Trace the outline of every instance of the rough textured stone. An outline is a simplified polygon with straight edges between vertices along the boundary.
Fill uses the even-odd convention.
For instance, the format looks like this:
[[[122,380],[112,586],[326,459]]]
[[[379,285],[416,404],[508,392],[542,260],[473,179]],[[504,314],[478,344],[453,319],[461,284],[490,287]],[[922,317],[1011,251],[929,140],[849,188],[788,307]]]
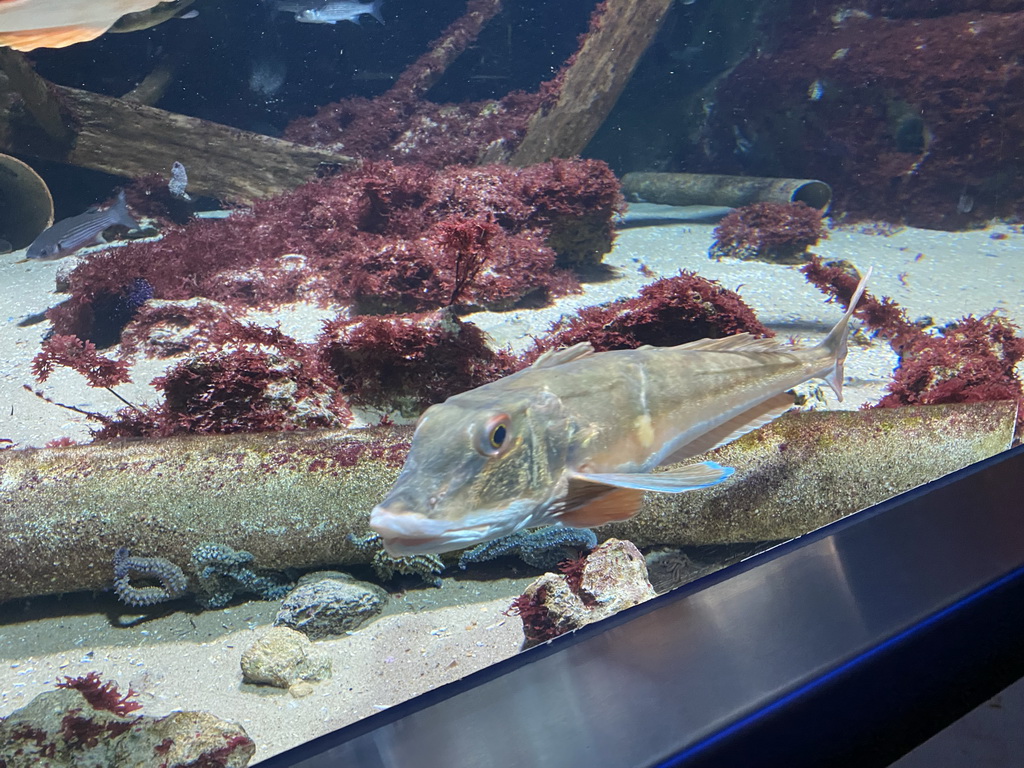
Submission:
[[[223,721],[207,713],[188,711],[174,713],[156,720],[144,727],[132,728],[114,747],[115,765],[136,768],[155,766],[179,767],[196,766],[222,766],[226,768],[241,768],[247,765],[255,751],[255,745],[240,726]]]
[[[78,690],[64,688],[41,694],[0,722],[0,764],[6,768],[137,768],[184,768],[202,765],[208,768],[244,768],[255,753],[255,745],[241,726],[202,712],[176,712],[160,719],[131,713],[125,716],[93,707]]]
[[[387,592],[374,585],[358,581],[344,574],[333,572],[306,575],[285,599],[275,621],[275,626],[285,626],[300,631],[312,639],[320,639],[343,634],[356,629],[379,614],[383,609],[387,599]]]
[[[301,682],[318,682],[331,677],[331,661],[326,655],[314,648],[308,637],[302,633],[287,627],[272,627],[243,652],[241,659],[241,667],[244,681],[249,683],[264,684],[285,688]]]
[[[525,638],[524,647],[530,647],[655,597],[656,593],[648,580],[644,557],[631,542],[609,539],[591,552],[577,569],[570,569],[567,574],[545,574],[532,583],[513,605],[523,621]]]
[[[649,581],[644,557],[632,542],[609,538],[587,556],[580,585],[577,593],[585,605],[589,608],[591,617],[600,612],[600,618],[646,601],[656,595]]]

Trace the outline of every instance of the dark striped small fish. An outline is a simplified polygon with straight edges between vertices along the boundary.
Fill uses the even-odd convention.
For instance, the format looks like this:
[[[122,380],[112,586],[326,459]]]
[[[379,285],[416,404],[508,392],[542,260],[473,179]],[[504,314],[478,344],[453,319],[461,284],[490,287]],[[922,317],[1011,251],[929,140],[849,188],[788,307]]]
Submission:
[[[114,225],[121,225],[133,230],[140,225],[132,216],[127,209],[124,191],[120,191],[116,203],[105,210],[88,212],[59,221],[41,233],[28,247],[26,255],[27,260],[55,260],[71,254],[79,249],[96,241],[104,230]]]

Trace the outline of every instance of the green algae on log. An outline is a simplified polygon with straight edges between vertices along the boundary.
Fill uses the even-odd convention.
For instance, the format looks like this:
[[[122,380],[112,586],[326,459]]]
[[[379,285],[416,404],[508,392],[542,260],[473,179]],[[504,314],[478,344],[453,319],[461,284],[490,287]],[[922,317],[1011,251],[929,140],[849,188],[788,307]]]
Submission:
[[[639,547],[667,544],[675,546],[776,541],[796,537],[1009,448],[1014,436],[1016,404],[1008,401],[845,411],[793,412],[707,455],[737,471],[726,483],[677,495],[647,494],[640,516],[598,529],[599,535],[631,540]]]
[[[208,541],[250,551],[259,569],[308,568],[369,563],[372,554],[360,551],[348,536],[366,534],[369,511],[390,489],[407,451],[411,428],[384,427],[362,430],[218,435],[115,441],[86,446],[0,451],[0,600],[111,587],[114,551],[123,546],[140,555],[161,556],[185,568],[193,547]],[[715,452],[715,460],[737,468],[735,476],[722,485],[677,496],[650,493],[636,519],[598,529],[601,536],[628,539],[639,545],[677,546],[788,539],[1006,449],[1012,439],[1015,411],[1013,403],[981,403],[843,412],[793,413]]]
[[[212,542],[252,552],[254,567],[271,570],[369,562],[372,555],[361,552],[346,534],[365,535],[369,512],[391,486],[405,457],[412,429],[395,427],[366,430],[336,430],[115,440],[85,446],[0,451],[0,600],[72,591],[106,589],[113,583],[113,552],[126,545],[134,554],[163,557],[187,570],[191,552],[198,544]]]

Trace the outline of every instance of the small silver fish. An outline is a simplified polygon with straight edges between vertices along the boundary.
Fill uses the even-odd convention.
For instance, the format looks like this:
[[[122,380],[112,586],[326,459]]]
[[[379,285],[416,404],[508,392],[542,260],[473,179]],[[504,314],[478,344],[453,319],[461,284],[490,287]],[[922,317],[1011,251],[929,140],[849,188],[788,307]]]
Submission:
[[[278,9],[294,12],[296,21],[307,23],[315,23],[334,24],[340,21],[348,21],[359,24],[362,15],[370,15],[383,25],[385,23],[380,11],[383,0],[372,0],[372,2],[362,3],[355,0],[333,0],[313,7],[301,7],[302,3],[288,2],[278,2]]]
[[[123,189],[114,204],[105,210],[91,211],[59,221],[42,232],[28,247],[25,260],[55,260],[71,254],[79,249],[96,241],[104,230],[114,225],[121,225],[131,229],[137,228],[140,224],[132,217],[127,208]]]
[[[771,339],[756,339],[747,334],[697,341],[669,348],[652,347],[596,353],[588,342],[544,354],[530,367],[427,408],[417,425],[405,465],[387,497],[371,511],[370,524],[392,556],[446,552],[500,537],[527,527],[555,524],[586,528],[632,517],[638,512],[645,491],[676,493],[717,484],[730,476],[734,470],[709,461],[655,473],[660,465],[679,462],[724,444],[771,421],[794,405],[789,389],[811,378],[823,378],[842,400],[843,365],[847,352],[848,325],[871,270],[857,287],[849,309],[821,344],[808,348],[784,346]]]

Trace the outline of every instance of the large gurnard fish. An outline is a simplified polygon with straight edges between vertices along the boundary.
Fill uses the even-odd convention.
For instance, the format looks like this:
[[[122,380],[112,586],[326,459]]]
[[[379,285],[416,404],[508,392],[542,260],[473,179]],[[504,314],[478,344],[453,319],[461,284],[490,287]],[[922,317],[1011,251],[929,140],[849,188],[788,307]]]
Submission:
[[[743,334],[691,342],[673,347],[595,352],[588,342],[544,354],[532,366],[499,380],[452,397],[427,409],[419,420],[404,467],[387,497],[372,510],[370,524],[390,554],[398,556],[456,550],[533,526],[556,524],[589,528],[636,515],[645,491],[676,493],[717,484],[734,472],[710,460],[655,473],[657,466],[684,461],[760,427],[792,407],[795,398],[786,391],[811,378],[825,379],[841,401],[849,322],[870,272],[861,280],[847,312],[820,344],[812,347],[789,346]]]

